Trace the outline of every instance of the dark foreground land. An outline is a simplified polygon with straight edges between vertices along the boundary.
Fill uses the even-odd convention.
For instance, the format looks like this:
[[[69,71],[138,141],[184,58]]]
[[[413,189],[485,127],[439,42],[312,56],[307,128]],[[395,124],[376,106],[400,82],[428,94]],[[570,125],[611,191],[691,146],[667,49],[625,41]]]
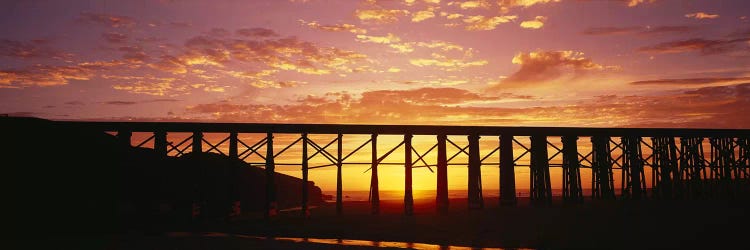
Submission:
[[[187,227],[165,227],[149,232],[134,231],[111,234],[99,234],[49,235],[48,242],[58,242],[84,248],[90,246],[100,249],[374,249],[378,242],[395,242],[418,243],[398,246],[425,249],[420,243],[432,244],[439,249],[457,249],[456,246],[478,248],[540,248],[545,249],[578,248],[607,249],[699,249],[736,249],[748,247],[749,204],[745,202],[713,201],[616,201],[600,202],[588,201],[583,204],[554,204],[546,206],[530,206],[522,199],[517,207],[499,207],[495,200],[486,200],[485,209],[468,211],[465,200],[452,200],[449,213],[442,215],[435,212],[432,200],[417,200],[414,216],[404,216],[402,203],[398,201],[382,201],[381,215],[371,215],[368,202],[350,202],[345,204],[343,216],[336,216],[334,203],[312,209],[310,218],[303,218],[299,211],[283,212],[268,221],[257,214],[247,214],[228,222],[213,221]],[[353,246],[319,243],[312,239],[368,240],[373,242]],[[271,240],[271,237],[310,238],[310,240]],[[381,243],[379,249],[393,245]]]

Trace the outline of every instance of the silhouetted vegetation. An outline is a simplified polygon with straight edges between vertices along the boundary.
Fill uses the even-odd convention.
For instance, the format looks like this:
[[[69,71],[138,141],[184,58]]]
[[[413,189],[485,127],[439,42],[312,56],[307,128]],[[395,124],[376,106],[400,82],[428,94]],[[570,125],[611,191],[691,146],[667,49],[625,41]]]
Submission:
[[[44,231],[63,232],[98,232],[130,230],[150,230],[160,226],[185,224],[203,220],[225,220],[239,203],[242,213],[261,211],[265,200],[265,173],[263,169],[250,166],[240,160],[213,153],[189,153],[180,157],[169,157],[161,156],[151,149],[129,147],[118,142],[114,136],[101,132],[82,131],[72,128],[55,127],[49,121],[31,118],[0,118],[3,128],[0,135],[3,139],[2,148],[4,174],[3,189],[10,201],[5,203],[3,215],[13,228],[20,230],[35,230],[42,226]],[[276,172],[275,177],[278,205],[281,209],[299,206],[301,200],[302,180]],[[322,202],[321,190],[309,182],[310,204],[318,204]]]

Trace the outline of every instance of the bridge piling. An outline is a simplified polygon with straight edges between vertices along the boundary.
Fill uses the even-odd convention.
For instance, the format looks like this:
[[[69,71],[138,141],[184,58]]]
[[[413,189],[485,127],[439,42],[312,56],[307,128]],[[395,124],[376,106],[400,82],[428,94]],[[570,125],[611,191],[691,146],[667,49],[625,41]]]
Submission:
[[[197,153],[202,153],[203,133],[198,131],[194,131],[196,132],[193,132],[192,141],[192,151],[196,157],[200,155]]]
[[[266,189],[266,200],[265,205],[266,209],[266,218],[268,218],[276,216],[278,212],[277,209],[277,203],[275,185],[275,164],[274,160],[273,139],[273,133],[267,133],[266,146],[267,148],[265,160],[266,160],[265,165]]]
[[[307,133],[302,133],[302,162],[301,166],[302,172],[302,200],[301,213],[304,219],[305,218],[309,217],[308,202],[308,197],[309,193],[308,186],[308,143],[308,137]]]
[[[563,145],[562,149],[563,159],[563,163],[562,167],[563,171],[563,201],[570,202],[579,203],[583,202],[583,197],[580,176],[580,163],[578,157],[577,144],[578,136],[564,136],[561,138]]]
[[[239,158],[238,151],[238,133],[236,132],[230,132],[229,138],[229,157],[233,159],[235,159]]]
[[[405,134],[404,137],[405,161],[405,173],[404,204],[405,214],[409,216],[413,215],[413,201],[412,178],[412,142],[412,134]]]
[[[703,193],[705,174],[705,167],[702,143],[704,138],[696,137],[680,137],[681,146],[680,169],[680,183],[681,195],[686,198],[698,198],[702,196],[704,192]]]
[[[167,148],[168,144],[167,139],[167,132],[163,131],[157,131],[155,132],[154,133],[154,149],[157,155],[162,156],[167,156]]]
[[[371,164],[371,181],[370,190],[371,212],[373,214],[379,214],[379,194],[378,165],[377,140],[377,134],[371,134],[371,144],[372,150],[371,154],[372,158]]]
[[[500,181],[500,204],[504,206],[514,206],[517,202],[515,182],[514,160],[513,147],[512,148],[513,139],[513,135],[503,135],[499,136],[500,152],[499,166],[500,170],[499,183]]]
[[[592,199],[615,199],[614,184],[612,170],[613,161],[612,160],[610,144],[610,137],[604,136],[591,136],[592,148]]]
[[[127,130],[119,130],[116,135],[116,137],[118,141],[121,145],[124,145],[130,147],[131,145],[132,132]]]
[[[468,136],[469,149],[468,164],[468,203],[469,209],[478,209],[483,208],[483,203],[481,177],[481,164],[479,148],[479,141],[480,137],[475,134]]]
[[[443,134],[437,135],[437,188],[436,203],[438,212],[443,213],[447,212],[449,207],[448,190],[447,163],[446,146],[446,142],[447,136]]]
[[[343,136],[340,132],[337,136],[337,156],[336,160],[337,174],[337,189],[336,194],[337,192],[336,209],[337,215],[343,214],[343,192],[342,173],[343,158],[342,160],[343,145],[342,140]]]
[[[531,201],[535,204],[550,204],[552,195],[551,190],[547,144],[546,136],[540,135],[532,135],[530,138],[531,142],[530,151],[531,151],[530,168],[530,195]]]

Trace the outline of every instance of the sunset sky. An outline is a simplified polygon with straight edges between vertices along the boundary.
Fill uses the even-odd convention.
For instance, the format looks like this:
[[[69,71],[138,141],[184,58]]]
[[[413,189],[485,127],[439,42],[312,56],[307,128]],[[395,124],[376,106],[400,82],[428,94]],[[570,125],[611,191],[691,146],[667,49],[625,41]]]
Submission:
[[[240,0],[40,1],[7,1],[0,2],[0,114],[67,120],[200,121],[286,123],[436,124],[517,126],[672,127],[750,128],[750,116],[746,115],[750,97],[750,0],[486,0],[464,1],[438,0]]]
[[[433,0],[344,0],[194,1],[190,0],[98,1],[3,1],[0,8],[0,113],[57,119],[182,120],[250,122],[505,125],[693,127],[750,127],[745,111],[748,102],[750,75],[750,2],[742,0],[506,0],[465,1]]]

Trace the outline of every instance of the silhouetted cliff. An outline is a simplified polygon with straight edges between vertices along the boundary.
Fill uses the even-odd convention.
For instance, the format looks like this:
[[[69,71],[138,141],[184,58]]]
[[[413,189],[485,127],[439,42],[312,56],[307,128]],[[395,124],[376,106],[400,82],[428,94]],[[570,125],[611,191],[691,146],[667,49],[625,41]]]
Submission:
[[[118,231],[127,228],[147,228],[157,224],[180,222],[195,220],[193,211],[199,210],[198,219],[222,218],[227,216],[238,200],[243,212],[258,211],[264,208],[265,192],[265,174],[263,169],[252,167],[242,161],[213,153],[188,154],[178,158],[160,156],[150,149],[128,147],[118,142],[114,136],[101,132],[84,131],[74,128],[55,127],[54,123],[42,119],[0,117],[0,130],[3,179],[0,183],[6,200],[1,216],[13,230],[40,230],[52,232],[73,231]],[[301,201],[302,180],[276,172],[275,178],[279,208],[298,207]],[[322,202],[320,189],[309,182],[310,205]]]

